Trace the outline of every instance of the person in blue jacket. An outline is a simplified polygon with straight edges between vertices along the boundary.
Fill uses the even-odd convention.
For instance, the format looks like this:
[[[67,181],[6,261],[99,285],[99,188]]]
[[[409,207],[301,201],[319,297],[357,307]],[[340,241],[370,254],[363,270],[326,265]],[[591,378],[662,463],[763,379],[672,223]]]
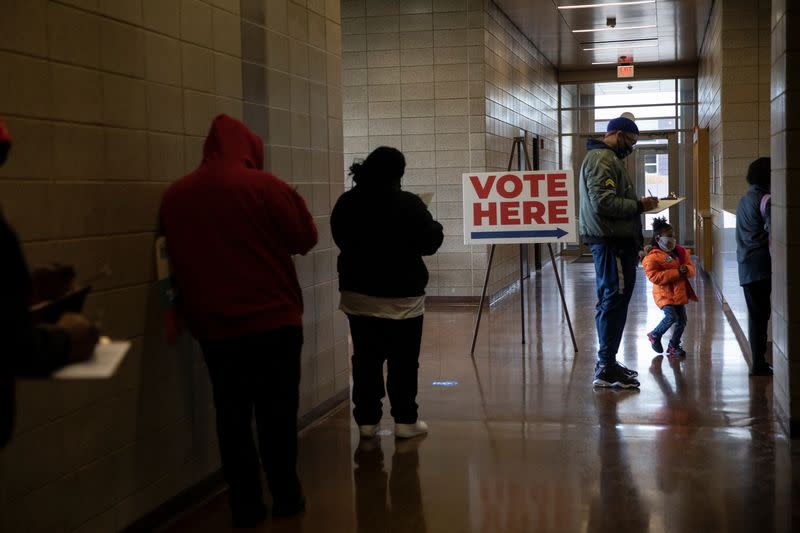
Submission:
[[[641,213],[657,206],[657,198],[638,198],[623,161],[632,151],[639,137],[639,131],[634,121],[624,115],[609,121],[606,134],[602,140],[590,139],[587,144],[587,152],[580,170],[579,183],[580,205],[580,232],[583,242],[591,248],[596,274],[597,301],[596,308],[596,323],[599,345],[593,383],[597,387],[638,388],[637,372],[622,365],[616,359],[627,317],[628,306],[635,284],[638,255],[642,247]]]
[[[746,178],[749,188],[745,195],[739,201],[736,212],[736,231],[738,274],[740,283],[744,292],[748,313],[748,337],[752,360],[750,376],[771,376],[773,372],[765,357],[767,348],[768,326],[771,310],[771,268],[770,235],[771,224],[770,213],[771,206],[770,187],[770,157],[761,157],[750,164]]]

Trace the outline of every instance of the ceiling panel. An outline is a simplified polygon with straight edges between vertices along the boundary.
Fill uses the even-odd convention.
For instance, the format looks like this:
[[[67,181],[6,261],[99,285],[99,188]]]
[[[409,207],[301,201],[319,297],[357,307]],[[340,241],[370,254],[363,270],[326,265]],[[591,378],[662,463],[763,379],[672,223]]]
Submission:
[[[713,0],[647,0],[631,3],[626,0],[495,0],[501,9],[516,23],[559,70],[584,70],[597,67],[601,64],[616,63],[620,55],[632,56],[635,64],[659,64],[664,66],[696,62],[701,41]],[[590,5],[594,7],[575,9],[558,9],[563,6]],[[609,17],[617,19],[615,27],[606,26]]]

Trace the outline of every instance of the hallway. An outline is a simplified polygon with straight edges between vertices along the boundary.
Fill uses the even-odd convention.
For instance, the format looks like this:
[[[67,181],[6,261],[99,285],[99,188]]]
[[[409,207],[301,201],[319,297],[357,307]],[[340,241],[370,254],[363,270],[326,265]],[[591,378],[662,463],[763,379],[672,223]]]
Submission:
[[[688,356],[679,365],[655,358],[644,334],[661,318],[641,268],[619,359],[640,372],[641,391],[592,390],[591,381],[595,358],[594,277],[592,264],[559,263],[581,352],[573,353],[550,264],[525,284],[529,295],[528,345],[519,346],[519,299],[510,296],[484,317],[474,362],[468,357],[475,309],[457,307],[432,309],[427,312],[420,375],[420,413],[432,428],[427,438],[401,442],[393,440],[387,404],[380,439],[360,443],[346,405],[303,433],[300,443],[300,469],[309,507],[304,517],[264,525],[261,531],[354,532],[438,532],[597,531],[634,532],[791,531],[792,471],[800,462],[792,457],[788,440],[779,434],[772,415],[772,380],[748,378],[742,353],[709,282],[701,277],[695,281],[701,303],[691,305],[684,343]],[[225,531],[230,527],[225,496],[221,495],[168,529],[173,533]]]

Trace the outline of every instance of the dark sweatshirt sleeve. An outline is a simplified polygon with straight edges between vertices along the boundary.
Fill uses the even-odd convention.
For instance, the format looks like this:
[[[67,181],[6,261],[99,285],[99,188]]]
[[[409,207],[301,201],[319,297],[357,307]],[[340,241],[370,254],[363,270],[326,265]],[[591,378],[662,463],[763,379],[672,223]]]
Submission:
[[[290,186],[276,178],[280,192],[279,195],[273,196],[274,200],[272,208],[281,215],[278,223],[284,234],[286,247],[291,255],[306,255],[318,242],[318,232],[312,216],[302,196]]]
[[[350,235],[349,228],[345,227],[347,221],[345,205],[349,194],[345,191],[337,200],[331,212],[330,219],[330,223],[332,238],[336,246],[341,250],[349,248],[350,242]]]
[[[433,217],[422,200],[416,194],[410,193],[407,195],[408,207],[412,214],[415,231],[412,237],[415,249],[419,254],[424,256],[433,255],[439,248],[443,241],[443,227],[439,222],[433,219]]]
[[[0,290],[4,296],[0,300],[0,342],[2,346],[1,364],[5,367],[3,373],[27,377],[45,377],[68,362],[70,343],[66,333],[52,326],[34,326],[28,308],[31,291],[31,281],[20,245],[12,229],[0,215],[0,257],[4,258],[0,264]]]

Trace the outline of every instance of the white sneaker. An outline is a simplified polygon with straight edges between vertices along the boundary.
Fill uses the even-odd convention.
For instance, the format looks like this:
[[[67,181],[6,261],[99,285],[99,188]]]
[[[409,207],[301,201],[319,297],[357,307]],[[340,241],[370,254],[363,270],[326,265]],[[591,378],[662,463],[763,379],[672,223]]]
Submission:
[[[377,433],[379,425],[359,425],[359,431],[360,437],[365,438],[370,438],[374,437]]]
[[[428,433],[428,425],[423,421],[419,420],[414,424],[407,424],[395,423],[395,437],[404,439],[411,438]]]

